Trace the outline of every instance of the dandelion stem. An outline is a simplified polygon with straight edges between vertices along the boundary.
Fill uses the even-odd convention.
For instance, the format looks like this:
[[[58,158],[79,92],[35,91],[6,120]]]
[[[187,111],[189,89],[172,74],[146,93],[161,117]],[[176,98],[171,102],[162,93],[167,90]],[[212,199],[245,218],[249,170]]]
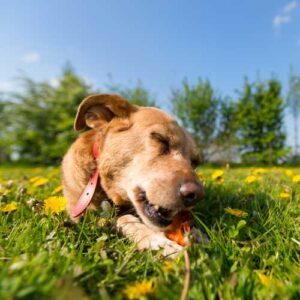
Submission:
[[[181,295],[181,300],[186,300],[188,295],[188,293],[190,282],[190,262],[188,253],[186,249],[184,250],[185,266],[185,276],[183,289]]]

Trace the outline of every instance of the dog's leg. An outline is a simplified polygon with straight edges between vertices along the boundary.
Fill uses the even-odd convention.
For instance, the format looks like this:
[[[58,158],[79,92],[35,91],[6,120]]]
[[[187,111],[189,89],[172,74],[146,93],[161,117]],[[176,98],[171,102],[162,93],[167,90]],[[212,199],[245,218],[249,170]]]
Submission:
[[[149,249],[153,250],[157,250],[162,249],[162,255],[168,257],[173,258],[177,256],[183,247],[170,240],[165,236],[163,232],[156,232],[141,222],[139,218],[129,214],[119,217],[117,221],[117,229],[121,232],[133,242],[136,243],[139,250]]]

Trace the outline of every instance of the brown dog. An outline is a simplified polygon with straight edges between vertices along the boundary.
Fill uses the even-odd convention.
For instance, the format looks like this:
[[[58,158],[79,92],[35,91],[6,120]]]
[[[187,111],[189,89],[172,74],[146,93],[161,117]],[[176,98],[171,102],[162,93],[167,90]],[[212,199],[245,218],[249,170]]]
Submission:
[[[100,174],[101,182],[98,186],[89,207],[97,207],[103,198],[109,198],[116,205],[121,206],[131,204],[135,209],[137,216],[129,214],[119,217],[117,221],[117,227],[125,235],[137,244],[139,249],[163,249],[163,254],[168,255],[178,252],[182,247],[166,238],[164,232],[172,222],[173,217],[181,211],[192,208],[203,193],[203,189],[193,169],[193,165],[198,163],[198,154],[196,146],[192,138],[171,116],[157,108],[133,106],[120,96],[116,95],[102,94],[87,97],[79,106],[74,126],[77,131],[82,130],[87,126],[90,130],[81,134],[70,148],[63,160],[63,191],[68,204],[67,209],[70,215],[93,173],[97,169]],[[101,155],[95,160],[93,156],[93,148],[95,144]]]

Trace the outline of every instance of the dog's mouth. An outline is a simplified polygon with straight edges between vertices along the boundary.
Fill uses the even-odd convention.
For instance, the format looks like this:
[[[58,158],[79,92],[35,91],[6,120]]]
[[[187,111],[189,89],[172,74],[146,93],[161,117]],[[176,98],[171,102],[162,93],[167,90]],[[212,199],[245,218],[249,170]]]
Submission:
[[[152,224],[157,226],[160,227],[166,227],[172,224],[172,210],[165,208],[162,207],[156,204],[151,204],[144,190],[139,189],[138,193],[137,194],[137,199],[140,204],[143,214],[150,220]]]

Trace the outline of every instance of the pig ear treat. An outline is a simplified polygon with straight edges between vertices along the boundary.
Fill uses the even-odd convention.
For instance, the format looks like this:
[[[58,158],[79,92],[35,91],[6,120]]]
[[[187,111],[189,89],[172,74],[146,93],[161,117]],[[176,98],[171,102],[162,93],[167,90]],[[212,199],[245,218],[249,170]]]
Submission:
[[[171,225],[170,229],[167,230],[165,234],[167,238],[173,241],[182,246],[187,246],[189,242],[188,240],[188,236],[190,232],[191,228],[191,217],[189,213],[190,212],[184,211],[175,216]]]
[[[171,240],[182,246],[187,246],[188,244],[195,243],[207,244],[209,241],[207,236],[200,230],[192,226],[192,219],[191,215],[188,211],[184,211],[175,216],[175,217],[170,227],[165,233],[166,237]]]

